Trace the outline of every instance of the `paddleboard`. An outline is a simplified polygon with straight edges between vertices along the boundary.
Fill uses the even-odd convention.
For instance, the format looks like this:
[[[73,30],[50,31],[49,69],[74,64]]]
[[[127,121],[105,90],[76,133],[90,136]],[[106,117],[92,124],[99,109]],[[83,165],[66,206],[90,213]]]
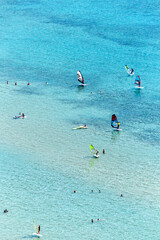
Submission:
[[[87,129],[87,127],[82,126],[78,126],[80,127],[73,128],[73,130],[80,129]]]
[[[38,237],[38,238],[42,237],[42,235],[37,233],[33,233],[32,236],[33,237]]]

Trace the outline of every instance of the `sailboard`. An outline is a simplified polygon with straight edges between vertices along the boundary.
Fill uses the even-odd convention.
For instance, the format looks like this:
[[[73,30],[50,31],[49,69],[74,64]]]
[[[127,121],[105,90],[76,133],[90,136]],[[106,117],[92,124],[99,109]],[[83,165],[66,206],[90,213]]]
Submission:
[[[133,76],[134,74],[134,72],[133,68],[131,69],[127,66],[129,65],[125,65],[125,68],[127,72],[130,76]]]
[[[80,127],[73,128],[73,130],[82,129],[87,129],[87,126],[78,126]]]
[[[121,131],[123,130],[119,128],[115,128],[112,130],[117,131]]]
[[[79,80],[80,84],[78,85],[83,86],[89,85],[84,83],[84,79],[82,73],[79,71],[77,71],[78,82]]]
[[[13,116],[13,119],[25,119],[27,117],[25,116]]]
[[[42,237],[42,235],[37,233],[33,233],[32,236],[33,237],[38,237],[38,238]]]
[[[90,149],[92,154],[93,154],[94,157],[98,158],[99,157],[99,153],[97,153],[98,149],[97,151],[93,146],[94,145],[90,145]]]
[[[117,118],[115,114],[113,114],[111,118],[111,127],[114,128],[112,129],[116,131],[120,131],[123,130],[119,128],[120,123],[119,123]]]

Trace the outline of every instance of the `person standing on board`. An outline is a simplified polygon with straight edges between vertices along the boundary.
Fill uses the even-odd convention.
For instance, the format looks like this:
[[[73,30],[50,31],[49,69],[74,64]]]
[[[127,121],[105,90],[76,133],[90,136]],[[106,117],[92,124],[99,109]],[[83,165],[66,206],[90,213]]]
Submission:
[[[38,227],[38,234],[40,234],[40,224]]]

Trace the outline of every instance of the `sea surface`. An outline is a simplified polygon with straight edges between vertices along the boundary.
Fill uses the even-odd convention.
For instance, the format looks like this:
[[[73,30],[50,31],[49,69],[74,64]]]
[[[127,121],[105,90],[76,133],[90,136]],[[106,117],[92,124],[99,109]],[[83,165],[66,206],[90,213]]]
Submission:
[[[160,111],[160,1],[138,0],[133,1],[97,0],[0,0],[0,240],[26,240],[33,239],[32,234],[36,231],[35,226],[41,225],[42,240],[140,240],[160,240]],[[112,114],[116,114],[122,131],[116,132],[111,129],[110,122]],[[77,69],[82,72],[87,86],[79,88],[77,78]],[[135,75],[140,75],[143,89],[139,90],[134,88]],[[93,158],[89,147],[91,143],[100,153],[100,158]],[[128,76],[125,68],[126,64],[136,72],[134,76]],[[27,119],[13,119],[19,112],[24,113]],[[73,128],[87,123],[88,129],[73,130]],[[8,214],[2,213],[7,208]],[[106,154],[101,153],[105,148]]]

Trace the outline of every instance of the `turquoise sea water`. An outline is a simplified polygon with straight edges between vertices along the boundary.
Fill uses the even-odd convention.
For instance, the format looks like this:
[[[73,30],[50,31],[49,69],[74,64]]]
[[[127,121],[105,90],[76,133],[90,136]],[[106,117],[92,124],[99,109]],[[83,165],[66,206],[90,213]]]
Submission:
[[[159,63],[160,45],[160,15],[159,1],[127,1],[94,1],[88,0],[84,1],[18,0],[0,0],[0,111],[1,115],[0,122],[0,212],[0,239],[5,240],[33,239],[34,225],[41,225],[41,233],[44,239],[97,240],[101,239],[126,240],[138,239],[142,240],[159,239],[160,209],[160,196],[159,192],[160,180],[160,126],[159,122],[160,114],[160,85],[159,81],[160,71]],[[117,115],[123,131],[119,132],[113,132],[110,126],[110,120],[113,113]],[[81,70],[88,85],[84,88],[78,87],[77,76],[77,70]],[[136,75],[140,75],[144,89],[137,91],[134,87],[134,80]],[[90,153],[89,144],[94,145],[100,152],[100,159],[94,159]],[[135,77],[128,77],[124,68],[126,64],[135,69]],[[12,117],[23,111],[28,117],[23,120],[13,120]],[[88,129],[75,131],[71,128],[87,123]],[[10,212],[3,214],[5,208]],[[101,154],[104,147],[106,154]],[[96,221],[99,217],[104,221]],[[93,218],[95,223],[90,223]],[[27,86],[28,81],[31,85]]]

